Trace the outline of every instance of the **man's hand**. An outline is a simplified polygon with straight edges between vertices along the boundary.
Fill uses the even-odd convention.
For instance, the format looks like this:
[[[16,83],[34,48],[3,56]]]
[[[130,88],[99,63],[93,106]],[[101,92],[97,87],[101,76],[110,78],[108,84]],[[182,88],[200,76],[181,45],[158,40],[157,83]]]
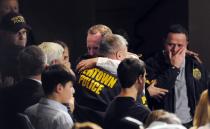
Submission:
[[[201,65],[202,63],[202,62],[200,58],[199,59],[199,54],[195,52],[188,50],[187,49],[186,54],[191,56],[195,58]]]
[[[79,72],[84,71],[82,70],[89,69],[95,67],[97,62],[98,58],[90,58],[92,59],[88,59],[80,61],[78,65],[76,66],[76,70]]]
[[[188,50],[186,50],[186,54],[192,56],[199,56],[199,54],[195,52]]]
[[[185,58],[186,52],[186,48],[182,47],[184,48],[182,48],[179,50],[178,50],[173,56],[171,51],[169,51],[169,57],[171,65],[175,66],[176,68],[180,68]]]
[[[147,89],[151,97],[156,98],[162,98],[162,96],[164,96],[167,92],[168,94],[168,90],[166,89],[155,87],[155,86],[157,82],[155,80],[154,83],[153,81]]]

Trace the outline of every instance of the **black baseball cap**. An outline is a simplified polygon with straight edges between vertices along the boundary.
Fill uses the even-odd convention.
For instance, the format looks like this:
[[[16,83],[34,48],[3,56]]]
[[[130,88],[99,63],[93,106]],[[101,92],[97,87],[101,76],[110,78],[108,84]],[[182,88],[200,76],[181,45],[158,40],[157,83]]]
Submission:
[[[26,24],[26,22],[24,18],[20,13],[11,12],[9,13],[4,16],[3,17],[0,23],[0,29],[8,31],[17,32],[21,29],[24,28],[28,30],[32,29],[31,28],[30,26]]]

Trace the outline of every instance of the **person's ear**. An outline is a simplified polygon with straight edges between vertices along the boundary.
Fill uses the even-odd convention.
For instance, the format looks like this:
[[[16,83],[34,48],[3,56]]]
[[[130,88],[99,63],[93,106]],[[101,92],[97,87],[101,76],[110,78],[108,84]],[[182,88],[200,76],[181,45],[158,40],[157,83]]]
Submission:
[[[58,83],[55,90],[56,90],[56,93],[61,93],[63,90],[63,85],[60,83]]]
[[[141,85],[142,84],[144,79],[143,75],[141,75],[138,77],[138,81]]]
[[[116,55],[116,59],[121,60],[123,59],[123,52],[121,51],[117,51]]]

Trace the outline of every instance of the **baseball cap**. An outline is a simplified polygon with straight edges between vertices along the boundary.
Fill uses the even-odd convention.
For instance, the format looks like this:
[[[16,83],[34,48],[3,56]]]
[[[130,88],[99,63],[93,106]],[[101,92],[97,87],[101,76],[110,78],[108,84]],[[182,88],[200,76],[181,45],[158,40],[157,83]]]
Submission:
[[[30,30],[31,28],[30,26],[26,24],[26,22],[24,18],[20,13],[11,12],[9,13],[4,16],[3,17],[0,23],[0,29],[6,30],[8,31],[17,32],[21,29],[24,28]]]

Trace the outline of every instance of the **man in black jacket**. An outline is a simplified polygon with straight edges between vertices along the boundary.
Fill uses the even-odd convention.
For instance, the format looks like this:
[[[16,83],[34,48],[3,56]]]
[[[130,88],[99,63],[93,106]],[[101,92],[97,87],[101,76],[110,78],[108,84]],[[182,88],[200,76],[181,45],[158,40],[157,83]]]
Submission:
[[[90,121],[98,124],[102,126],[104,114],[107,107],[113,98],[119,94],[120,92],[121,87],[118,82],[117,76],[113,74],[109,71],[99,67],[92,67],[94,68],[82,70],[77,77],[77,84],[75,87],[75,102],[76,100],[74,115],[77,121],[82,122],[86,121]],[[106,57],[111,59],[122,60],[126,57],[127,51],[127,42],[122,36],[115,34],[111,35],[107,35],[103,37],[102,41],[100,43],[98,52],[100,57],[101,56]]]
[[[142,94],[144,87],[146,79],[145,78],[146,73],[145,66],[144,62],[138,59],[134,58],[126,58],[120,63],[118,68],[117,71],[118,78],[122,88],[120,94],[116,97],[115,98],[108,107],[106,111],[106,113],[104,121],[104,128],[107,129],[133,129],[125,123],[123,122],[123,118],[128,116],[136,119],[144,123],[150,112],[151,111],[142,104],[137,104],[136,99],[137,101],[137,96],[139,96],[139,94]]]
[[[7,126],[7,128],[17,128],[16,118],[16,114],[20,112],[22,113],[28,107],[38,102],[44,95],[43,89],[41,83],[41,74],[44,69],[46,65],[46,57],[40,48],[32,45],[23,49],[19,54],[18,57],[18,67],[20,72],[19,72],[22,78],[20,82],[18,82],[15,86],[9,87],[4,87],[6,88],[0,90],[1,112],[0,111],[1,116],[0,118],[1,118],[5,121],[0,123],[2,124],[6,124],[3,126]],[[4,125],[0,125],[0,127],[2,126]]]
[[[146,61],[147,66],[148,78],[150,81],[154,80],[157,82],[156,85],[157,87],[164,88],[169,90],[169,92],[161,98],[154,98],[150,100],[150,107],[154,109],[163,109],[176,114],[180,118],[182,122],[186,127],[191,125],[192,120],[194,115],[194,112],[196,105],[203,90],[207,89],[207,73],[202,63],[198,60],[197,55],[193,54],[187,49],[188,43],[188,34],[186,30],[180,25],[172,25],[169,29],[165,43],[165,50],[151,58]]]

